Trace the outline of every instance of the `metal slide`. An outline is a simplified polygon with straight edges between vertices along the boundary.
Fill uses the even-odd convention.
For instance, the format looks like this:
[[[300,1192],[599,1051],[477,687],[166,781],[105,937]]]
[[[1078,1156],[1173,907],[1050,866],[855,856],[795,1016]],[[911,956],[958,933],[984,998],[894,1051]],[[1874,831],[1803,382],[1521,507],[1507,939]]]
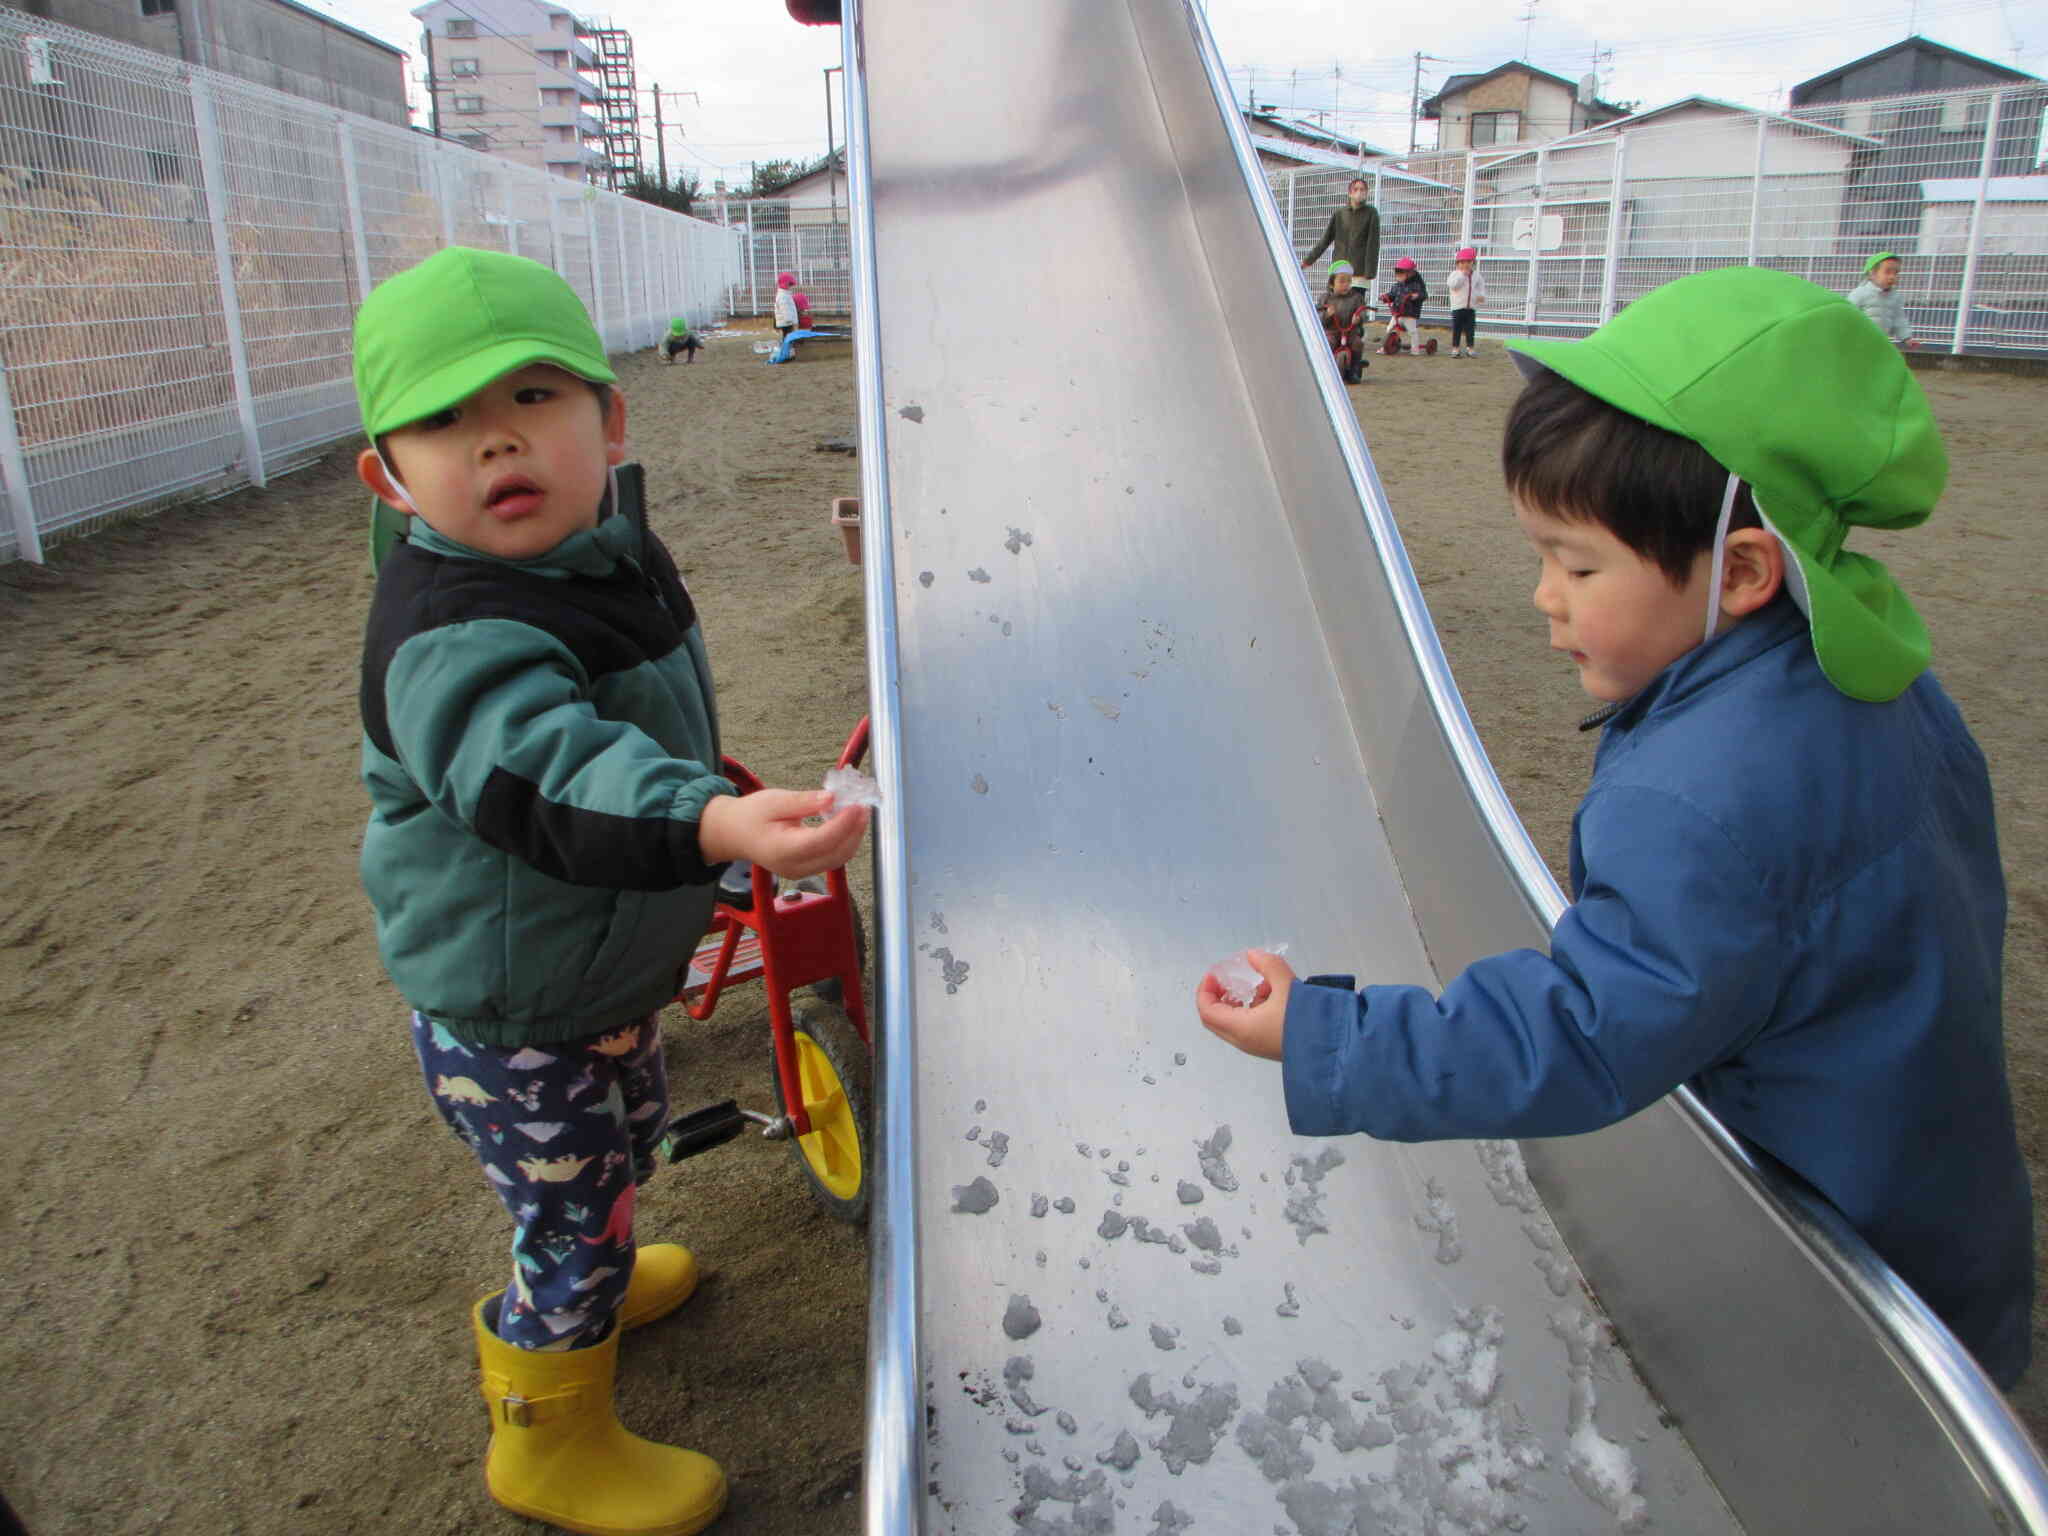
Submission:
[[[1204,22],[1183,0],[1050,0],[996,7],[847,3],[845,34],[875,764],[891,804],[876,833],[883,993],[866,1518],[868,1532],[1297,1532],[2048,1532],[2048,1475],[2000,1397],[1936,1322],[1838,1221],[1754,1162],[1682,1093],[1606,1133],[1552,1142],[1398,1145],[1289,1136],[1278,1073],[1207,1038],[1191,1007],[1201,971],[1247,941],[1286,941],[1302,966],[1433,984],[1482,954],[1542,941],[1562,902],[1486,762],[1448,674],[1381,489],[1262,186]]]

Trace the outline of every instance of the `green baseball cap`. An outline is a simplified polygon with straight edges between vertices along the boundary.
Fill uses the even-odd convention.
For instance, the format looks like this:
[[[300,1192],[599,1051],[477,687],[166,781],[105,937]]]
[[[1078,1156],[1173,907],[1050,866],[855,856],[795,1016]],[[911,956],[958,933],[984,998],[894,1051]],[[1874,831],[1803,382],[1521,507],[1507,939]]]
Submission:
[[[1337,259],[1330,262],[1327,270],[1329,276],[1333,277],[1337,275],[1350,275],[1354,273],[1354,266],[1346,259]]]
[[[1737,266],[1683,277],[1651,292],[1582,341],[1516,340],[1508,344],[1525,376],[1545,367],[1621,411],[1695,442],[1749,486],[1767,525],[1787,553],[1786,585],[1808,620],[1816,658],[1831,684],[1850,697],[1878,703],[1898,697],[1929,664],[1931,645],[1923,622],[1882,562],[1842,547],[1851,526],[1899,529],[1925,522],[1945,483],[1949,461],[1922,388],[1887,337],[1837,294],[1788,273]]]
[[[537,262],[509,254],[457,246],[447,248],[377,285],[359,309],[354,328],[354,376],[365,432],[373,439],[454,405],[510,371],[534,363],[549,363],[592,382],[614,382],[602,343],[579,297],[561,276]]]
[[[1882,252],[1869,258],[1863,270],[1866,275],[1872,273],[1882,263],[1888,260],[1899,260],[1898,256],[1891,252]]]

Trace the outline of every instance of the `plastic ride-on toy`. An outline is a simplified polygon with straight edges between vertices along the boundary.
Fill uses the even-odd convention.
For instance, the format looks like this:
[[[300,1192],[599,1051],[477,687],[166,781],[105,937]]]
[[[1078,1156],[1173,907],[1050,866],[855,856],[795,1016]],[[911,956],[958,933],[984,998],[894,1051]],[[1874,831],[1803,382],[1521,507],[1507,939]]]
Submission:
[[[1364,330],[1368,312],[1362,304],[1353,313],[1348,325],[1329,314],[1322,315],[1323,326],[1342,379],[1347,385],[1361,382],[1366,367]]]
[[[1405,330],[1399,319],[1395,317],[1394,296],[1390,293],[1382,296],[1381,302],[1387,309],[1390,317],[1388,330],[1379,348],[1387,356],[1400,355],[1404,350],[1425,355],[1435,355],[1438,349],[1438,340],[1433,336],[1424,337],[1411,347],[1407,343]]]
[[[671,1160],[680,1160],[730,1141],[753,1123],[767,1140],[791,1139],[814,1197],[827,1212],[850,1222],[864,1221],[869,1206],[872,1158],[872,1064],[870,1034],[862,993],[865,935],[843,868],[779,889],[777,878],[757,865],[751,869],[745,894],[722,888],[709,929],[692,958],[677,1000],[695,1021],[709,1019],[727,985],[760,976],[767,991],[775,1069],[776,1115],[742,1109],[731,1099],[677,1118],[666,1140]],[[856,768],[866,755],[870,724],[864,718],[848,738],[837,765]],[[761,790],[761,780],[729,756],[721,769],[743,795]],[[813,994],[798,1005],[793,996],[806,987]]]

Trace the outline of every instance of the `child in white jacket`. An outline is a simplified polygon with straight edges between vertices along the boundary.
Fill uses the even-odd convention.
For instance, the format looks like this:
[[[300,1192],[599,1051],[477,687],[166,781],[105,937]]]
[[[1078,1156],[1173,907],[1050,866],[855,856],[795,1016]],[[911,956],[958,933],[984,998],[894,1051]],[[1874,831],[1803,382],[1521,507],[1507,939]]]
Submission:
[[[1476,356],[1476,311],[1485,301],[1485,282],[1476,270],[1477,249],[1466,247],[1456,253],[1454,269],[1449,279],[1449,300],[1451,308],[1451,337],[1454,357]]]

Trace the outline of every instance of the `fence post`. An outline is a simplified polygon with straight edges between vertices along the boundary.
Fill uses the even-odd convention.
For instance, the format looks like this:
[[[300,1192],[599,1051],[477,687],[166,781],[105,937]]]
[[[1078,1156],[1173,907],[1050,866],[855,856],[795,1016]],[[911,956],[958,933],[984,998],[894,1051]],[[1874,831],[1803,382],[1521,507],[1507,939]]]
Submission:
[[[342,169],[346,209],[356,274],[356,296],[358,304],[365,301],[372,286],[369,272],[365,230],[355,166],[353,133],[346,119],[337,114],[337,147]]]
[[[1538,287],[1542,238],[1543,181],[1547,150],[1539,147],[1536,153],[1535,169],[1536,175],[1532,198],[1531,235],[1526,283],[1524,319],[1525,334],[1533,333],[1538,304]]]
[[[636,211],[636,221],[639,225],[640,241],[643,269],[643,299],[642,303],[643,325],[654,332],[653,340],[659,340],[659,322],[654,318],[657,294],[656,284],[657,272],[652,259],[652,250],[649,234],[649,222],[653,215],[650,208],[644,205]]]
[[[441,216],[442,230],[443,248],[457,244],[453,198],[449,184],[449,152],[437,147],[433,152],[432,160],[434,192]]]
[[[267,483],[260,438],[256,422],[227,219],[227,191],[221,160],[217,124],[209,89],[201,80],[188,76],[204,191],[211,227],[224,329],[232,368],[235,398],[244,444],[244,467],[251,481],[260,487]]]
[[[599,333],[601,344],[604,344],[603,289],[595,207],[595,192],[587,188],[583,194],[586,235],[589,251],[590,277],[592,294],[591,309],[594,324]]]
[[[614,224],[619,256],[619,281],[616,285],[620,295],[620,331],[619,350],[626,351],[634,349],[637,330],[630,264],[627,249],[625,214],[624,210],[627,199],[613,193]]]
[[[1765,171],[1768,128],[1771,120],[1767,115],[1759,114],[1757,121],[1757,140],[1752,185],[1746,265],[1756,266],[1759,252],[1759,227]]]
[[[1298,249],[1299,234],[1296,225],[1296,184],[1299,170],[1290,168],[1287,174],[1286,228],[1291,249]]]
[[[750,314],[758,316],[760,312],[756,266],[755,237],[753,204],[750,199],[747,205],[747,225],[746,266],[749,307]]]
[[[1462,249],[1472,245],[1473,205],[1476,194],[1476,153],[1468,148],[1465,157],[1465,169],[1458,248]]]
[[[647,303],[653,303],[653,280],[658,273],[662,278],[662,302],[657,305],[653,319],[653,339],[658,347],[668,327],[663,325],[664,319],[676,318],[676,294],[670,285],[670,265],[668,261],[668,219],[662,219],[662,223],[653,222],[653,210],[641,212],[641,250],[654,250],[649,262],[659,255],[659,261],[647,268]],[[653,244],[649,245],[649,233],[653,233]]]
[[[1614,316],[1621,232],[1625,217],[1626,163],[1627,133],[1616,133],[1614,137],[1614,156],[1600,312],[1600,324],[1604,324]]]
[[[4,357],[0,357],[0,484],[4,486],[9,501],[19,557],[38,564],[45,563],[34,511],[30,483],[7,381]]]
[[[1959,355],[1963,352],[1968,321],[1972,307],[1976,282],[1984,211],[1992,172],[1994,168],[1998,120],[2005,91],[1993,92],[1988,104],[1977,192],[1971,217],[1962,278],[1951,345],[1952,354]]]

